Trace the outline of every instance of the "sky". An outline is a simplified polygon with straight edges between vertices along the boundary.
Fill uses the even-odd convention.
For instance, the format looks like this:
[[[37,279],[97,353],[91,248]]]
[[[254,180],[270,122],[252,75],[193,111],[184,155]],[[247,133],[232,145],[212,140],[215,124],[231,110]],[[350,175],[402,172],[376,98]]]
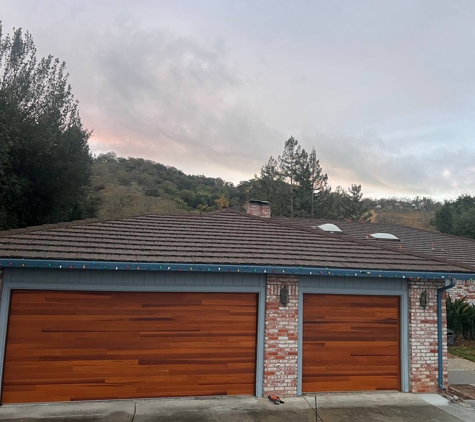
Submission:
[[[32,33],[40,57],[50,54],[66,62],[74,95],[79,101],[84,126],[94,131],[89,144],[94,154],[114,151],[120,156],[140,157],[179,168],[186,173],[219,177],[234,183],[252,178],[271,157],[281,155],[285,140],[293,135],[308,152],[313,146],[333,187],[361,184],[366,197],[426,196],[453,199],[462,194],[475,194],[475,2],[471,0],[291,0],[133,0],[0,0],[0,15],[5,33],[19,27]]]

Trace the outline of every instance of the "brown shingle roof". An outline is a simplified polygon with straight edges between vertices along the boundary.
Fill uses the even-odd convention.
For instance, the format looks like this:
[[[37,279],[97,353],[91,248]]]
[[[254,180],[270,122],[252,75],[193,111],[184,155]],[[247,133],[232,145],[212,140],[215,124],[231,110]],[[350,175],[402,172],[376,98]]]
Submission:
[[[0,258],[22,258],[54,260],[78,260],[101,261],[223,264],[234,264],[347,268],[370,270],[384,270],[450,272],[467,272],[467,267],[422,256],[415,256],[399,250],[382,249],[376,243],[347,240],[321,232],[293,227],[273,219],[263,219],[233,212],[219,212],[207,214],[152,215],[109,221],[95,220],[24,229],[0,233]]]
[[[396,224],[388,224],[332,220],[277,217],[271,219],[278,223],[289,225],[297,228],[314,230],[320,233],[320,229],[313,228],[324,223],[331,223],[336,225],[344,232],[339,236],[343,239],[353,238],[365,242],[365,244],[378,246],[383,245],[390,248],[398,248],[400,243],[404,249],[433,258],[446,260],[457,265],[461,264],[469,268],[475,269],[475,240],[451,235],[414,228]],[[373,239],[369,235],[374,233],[389,233],[394,235],[399,238],[400,242],[386,241]]]

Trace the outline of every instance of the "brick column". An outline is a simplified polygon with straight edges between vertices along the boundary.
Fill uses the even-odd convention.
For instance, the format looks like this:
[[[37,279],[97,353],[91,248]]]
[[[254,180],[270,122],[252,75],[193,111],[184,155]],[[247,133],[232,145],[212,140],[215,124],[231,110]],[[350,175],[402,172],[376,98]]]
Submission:
[[[438,377],[438,343],[437,320],[437,301],[436,297],[437,289],[444,286],[444,281],[409,280],[409,345],[410,367],[410,391],[415,393],[438,392],[438,386],[437,379]],[[443,299],[443,355],[444,377],[446,383],[447,379],[447,363],[446,324],[445,299]],[[425,309],[420,306],[420,296],[423,291],[427,291],[429,295],[428,305]]]
[[[264,397],[271,394],[276,394],[282,397],[291,397],[297,395],[297,361],[298,339],[298,276],[278,275],[267,275],[266,304],[265,339],[264,378]],[[289,302],[286,307],[280,304],[280,289],[285,286],[289,291]]]

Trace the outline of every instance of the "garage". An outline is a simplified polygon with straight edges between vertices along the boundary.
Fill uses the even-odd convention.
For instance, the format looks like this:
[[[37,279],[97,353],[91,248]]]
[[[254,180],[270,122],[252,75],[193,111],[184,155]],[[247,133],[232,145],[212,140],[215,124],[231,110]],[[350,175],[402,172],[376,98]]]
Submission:
[[[11,295],[3,378],[2,403],[17,403],[188,396],[229,395],[256,395],[256,359],[258,304],[258,293],[188,292],[119,292],[32,290],[12,290]]]
[[[302,391],[305,393],[329,391],[401,390],[400,328],[400,296],[394,296],[327,294],[307,294],[303,294],[303,316]]]

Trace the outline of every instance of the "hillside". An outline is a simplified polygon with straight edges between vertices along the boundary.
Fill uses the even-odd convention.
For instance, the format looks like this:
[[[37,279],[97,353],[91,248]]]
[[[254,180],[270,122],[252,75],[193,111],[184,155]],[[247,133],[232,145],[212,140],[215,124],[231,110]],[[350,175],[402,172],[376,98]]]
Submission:
[[[247,193],[243,188],[239,189],[219,178],[211,178],[204,176],[187,175],[176,168],[140,158],[127,158],[117,157],[115,153],[102,154],[95,158],[92,169],[92,187],[90,199],[98,209],[97,216],[101,218],[117,218],[146,213],[173,212],[205,212],[218,209],[220,198],[226,198],[223,205],[239,209],[247,199]]]
[[[423,210],[384,210],[373,208],[371,211],[372,214],[371,221],[375,223],[383,223],[398,224],[421,229],[433,231],[436,231],[435,227],[430,224],[436,213],[434,212]]]
[[[241,211],[245,203],[249,198],[249,192],[253,190],[253,180],[241,182],[237,187],[219,178],[211,178],[200,175],[187,175],[176,168],[140,158],[118,158],[114,152],[100,155],[94,159],[90,201],[97,210],[96,215],[101,218],[111,219],[147,213],[205,212],[215,210],[222,206],[228,206]],[[430,223],[438,206],[414,209],[410,199],[400,200],[395,203],[392,199],[374,201],[366,199],[371,210],[373,222],[401,224],[418,228],[434,230]]]

